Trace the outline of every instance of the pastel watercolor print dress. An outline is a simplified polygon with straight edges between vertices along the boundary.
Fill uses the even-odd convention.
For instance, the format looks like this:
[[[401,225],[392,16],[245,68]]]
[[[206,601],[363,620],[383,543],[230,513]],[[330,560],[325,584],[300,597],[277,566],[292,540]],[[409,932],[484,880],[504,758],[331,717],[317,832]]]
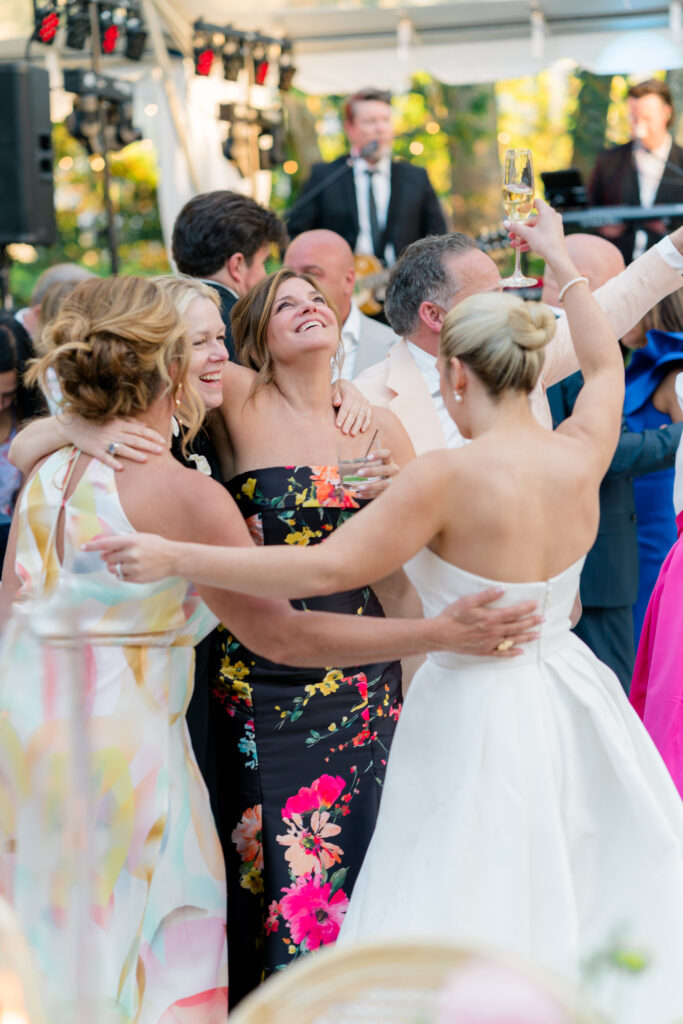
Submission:
[[[226,858],[230,912],[228,924],[232,1006],[266,976],[319,946],[335,941],[376,821],[388,754],[400,708],[400,666],[398,662],[349,667],[293,668],[274,664],[248,651],[226,630],[219,630],[220,644],[212,690],[212,718],[218,761],[218,822]],[[361,507],[352,490],[342,487],[337,467],[272,467],[238,475],[228,484],[257,544],[318,544]],[[294,602],[294,606],[360,615],[383,616],[381,606],[370,586],[323,598]]]
[[[19,502],[16,571],[23,584],[3,641],[0,674],[0,880],[33,950],[50,1002],[68,1019],[74,994],[64,951],[74,942],[73,925],[79,891],[88,893],[76,925],[76,942],[84,958],[82,973],[94,998],[98,1022],[131,1021],[141,1024],[223,1024],[227,1010],[226,913],[224,865],[205,787],[192,754],[184,718],[192,687],[194,646],[216,623],[191,587],[178,578],[142,585],[126,583],[108,573],[98,555],[82,553],[80,545],[97,535],[132,531],[118,498],[114,472],[93,459],[63,507],[64,553],[60,564],[54,543],[70,467],[79,453],[64,448],[47,459],[28,484]],[[75,887],[71,860],[59,843],[67,841],[67,820],[73,804],[79,805],[89,788],[91,809],[85,823],[90,869]],[[74,681],[68,670],[71,656],[80,658],[83,693],[79,711],[88,749],[87,768],[70,784],[74,755]]]

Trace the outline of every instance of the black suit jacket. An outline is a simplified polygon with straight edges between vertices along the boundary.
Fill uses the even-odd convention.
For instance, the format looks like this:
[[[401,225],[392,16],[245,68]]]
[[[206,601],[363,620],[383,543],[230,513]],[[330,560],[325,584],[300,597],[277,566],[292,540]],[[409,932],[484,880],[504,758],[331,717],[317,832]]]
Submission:
[[[312,229],[329,229],[341,235],[355,251],[359,227],[353,167],[348,165],[348,156],[343,156],[329,164],[321,163],[314,165],[311,175],[287,220],[290,237]],[[397,256],[410,243],[429,234],[444,234],[447,230],[446,221],[438,199],[424,169],[402,161],[391,161],[391,191],[387,213],[386,242],[392,244]],[[307,195],[327,178],[336,175],[333,180],[308,202]]]
[[[597,206],[619,205],[634,206],[641,205],[638,180],[633,151],[633,142],[604,151],[598,156],[588,188],[590,204]],[[655,204],[683,203],[683,179],[665,166],[655,198]],[[639,226],[627,221],[625,234],[614,240],[627,263],[631,262],[636,231]],[[683,148],[673,142],[668,161],[683,171]],[[648,247],[658,241],[662,235],[648,232]],[[669,221],[668,232],[683,224],[683,219]]]
[[[631,605],[635,602],[638,591],[638,554],[636,517],[633,487],[634,477],[672,467],[683,428],[683,423],[636,433],[629,431],[622,419],[622,431],[613,460],[602,482],[599,493],[600,515],[597,539],[586,559],[580,582],[580,595],[583,606],[603,608]],[[555,426],[570,415],[583,384],[582,374],[578,372],[549,388],[547,394]]]
[[[237,301],[235,295],[225,286],[213,280],[205,280],[204,283],[207,284],[215,290],[220,298],[220,307],[221,317],[226,327],[225,344],[227,350],[231,361],[236,361],[236,357],[231,325],[231,311]]]

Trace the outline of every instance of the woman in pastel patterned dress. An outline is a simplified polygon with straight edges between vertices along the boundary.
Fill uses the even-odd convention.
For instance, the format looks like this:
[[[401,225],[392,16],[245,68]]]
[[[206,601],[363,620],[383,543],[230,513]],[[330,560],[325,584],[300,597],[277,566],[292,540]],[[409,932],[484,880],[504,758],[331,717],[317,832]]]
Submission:
[[[538,223],[513,227],[550,264],[561,289],[585,383],[571,416],[553,433],[536,423],[527,401],[544,361],[543,349],[556,327],[549,307],[497,292],[467,297],[445,316],[440,345],[441,390],[448,412],[471,444],[458,450],[426,453],[406,467],[383,495],[317,547],[238,552],[172,544],[161,538],[112,538],[99,545],[135,579],[150,580],[178,571],[212,583],[294,597],[357,585],[368,571],[377,576],[405,562],[430,615],[454,597],[504,580],[504,601],[537,595],[546,615],[538,636],[517,660],[504,662],[437,653],[429,657],[412,682],[393,742],[378,822],[340,933],[340,941],[425,936],[503,946],[582,983],[608,1017],[622,1024],[673,1024],[683,1009],[683,806],[657,751],[630,706],[618,680],[569,629],[583,560],[595,537],[599,515],[598,488],[619,436],[623,396],[623,365],[615,334],[565,251],[560,216],[539,200]]]
[[[81,921],[97,1008],[105,1020],[134,1020],[149,1024],[180,1019],[205,1024],[223,1022],[227,1007],[224,867],[204,788],[188,745],[183,715],[191,692],[194,645],[216,622],[192,589],[176,578],[150,590],[103,578],[79,547],[86,538],[163,518],[163,484],[131,470],[116,488],[113,470],[68,446],[40,463],[25,486],[14,522],[2,588],[3,612],[14,597],[17,603],[4,637],[0,683],[3,878],[43,974],[55,1011],[69,1012],[75,995],[60,954],[70,938],[62,925],[74,896],[65,880],[70,865],[52,870],[56,849],[43,846],[40,822],[47,778],[63,786],[69,736],[70,679],[57,671],[54,649],[79,634],[84,644],[87,731],[93,780],[92,861],[89,921]],[[73,410],[97,421],[117,414],[137,417],[168,434],[174,392],[182,391],[189,355],[185,333],[171,302],[153,284],[130,278],[80,285],[49,332],[58,349],[40,363],[43,374],[52,365]],[[200,409],[197,398],[187,399],[189,422],[199,424]]]
[[[95,881],[85,943],[96,964],[96,991],[100,1008],[117,1020],[214,1024],[225,1015],[225,887],[222,860],[206,794],[187,739],[183,716],[192,686],[192,645],[214,623],[193,591],[176,579],[145,589],[104,575],[80,546],[91,537],[135,528],[160,529],[170,538],[197,538],[212,544],[252,545],[247,528],[230,495],[207,476],[181,466],[168,450],[143,464],[131,460],[122,474],[68,446],[41,463],[30,477],[18,508],[0,596],[5,614],[16,597],[3,648],[3,670],[0,679],[0,823],[2,859],[0,877],[21,914],[48,984],[60,1002],[70,999],[69,980],[56,969],[66,894],[44,869],[60,852],[35,843],[35,801],[25,783],[44,768],[60,790],[60,775],[49,771],[54,755],[46,740],[67,728],[68,688],[40,651],[35,635],[59,643],[73,638],[75,616],[88,667],[87,732],[93,748]],[[126,278],[83,283],[67,301],[51,332],[56,346],[40,365],[54,368],[69,408],[98,422],[129,415],[170,441],[170,425],[188,360],[186,337],[170,301],[153,282]],[[202,588],[215,613],[264,656],[313,664],[333,660],[340,649],[349,650],[355,660],[382,660],[390,650],[402,655],[475,639],[480,630],[444,615],[440,621],[366,623],[361,618],[295,610],[288,604]],[[501,628],[497,615],[485,642],[491,644]]]

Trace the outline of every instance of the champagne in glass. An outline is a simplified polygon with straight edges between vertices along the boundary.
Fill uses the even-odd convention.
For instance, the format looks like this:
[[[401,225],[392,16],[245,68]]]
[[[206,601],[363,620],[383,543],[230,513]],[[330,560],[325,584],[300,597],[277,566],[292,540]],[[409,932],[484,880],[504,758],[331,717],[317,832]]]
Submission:
[[[504,209],[508,218],[514,222],[523,223],[529,218],[533,210],[534,190],[534,173],[531,150],[507,150],[505,157],[504,181],[502,189]],[[516,249],[514,274],[509,278],[502,280],[503,288],[532,287],[537,283],[534,279],[526,277],[521,273],[520,250]]]
[[[510,184],[503,186],[503,204],[507,217],[512,220],[523,223],[528,219],[533,208],[533,204],[534,194],[533,189],[525,185]]]

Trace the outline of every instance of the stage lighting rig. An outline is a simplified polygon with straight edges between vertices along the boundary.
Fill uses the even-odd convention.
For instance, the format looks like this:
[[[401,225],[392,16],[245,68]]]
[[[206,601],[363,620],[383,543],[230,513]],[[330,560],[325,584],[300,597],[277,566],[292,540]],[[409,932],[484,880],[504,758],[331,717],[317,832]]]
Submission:
[[[148,34],[141,17],[140,12],[133,8],[127,14],[125,25],[126,41],[124,52],[124,56],[128,59],[138,61],[142,58],[145,48]]]
[[[195,71],[198,76],[204,77],[208,77],[211,71],[216,54],[214,49],[212,36],[209,34],[201,34],[195,37],[194,48],[194,59]]]
[[[67,128],[72,136],[82,143],[90,154],[116,151],[141,138],[142,134],[132,123],[132,84],[81,69],[67,69],[64,73],[64,90],[76,94],[73,111],[66,120]]]
[[[115,16],[115,9],[111,7],[101,6],[99,12],[99,24],[101,48],[103,54],[112,54],[115,50],[119,35],[119,24]]]
[[[261,44],[257,44],[253,50],[254,83],[261,86],[265,84],[270,65],[267,49]]]
[[[60,22],[60,12],[55,3],[38,7],[34,0],[34,29],[31,39],[42,43],[46,45],[51,45],[54,41]]]
[[[66,46],[72,49],[83,50],[87,38],[90,32],[90,19],[87,7],[87,2],[76,1],[68,4],[66,10]]]
[[[292,85],[296,69],[292,62],[292,48],[290,43],[285,43],[282,47],[279,62],[279,74],[278,87],[281,92],[289,91]]]
[[[229,81],[237,81],[239,71],[243,69],[245,65],[244,52],[242,41],[228,37],[224,48],[221,54],[223,65],[224,78]]]

